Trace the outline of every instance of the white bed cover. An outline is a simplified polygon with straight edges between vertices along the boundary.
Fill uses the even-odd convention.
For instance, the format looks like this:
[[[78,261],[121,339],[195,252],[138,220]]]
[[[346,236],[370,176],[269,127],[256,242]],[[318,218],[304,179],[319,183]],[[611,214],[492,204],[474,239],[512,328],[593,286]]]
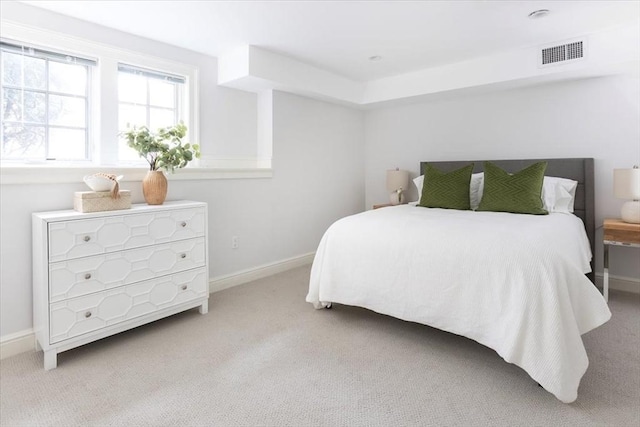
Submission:
[[[575,401],[580,380],[589,365],[581,335],[606,322],[612,316],[601,294],[584,274],[590,271],[591,252],[582,221],[574,215],[558,213],[542,216],[423,208],[409,205],[399,205],[365,212],[338,220],[325,233],[319,245],[312,267],[307,301],[319,309],[331,302],[362,307],[401,319],[420,323],[470,338],[493,349],[506,361],[520,366],[536,381],[560,400],[567,403]]]

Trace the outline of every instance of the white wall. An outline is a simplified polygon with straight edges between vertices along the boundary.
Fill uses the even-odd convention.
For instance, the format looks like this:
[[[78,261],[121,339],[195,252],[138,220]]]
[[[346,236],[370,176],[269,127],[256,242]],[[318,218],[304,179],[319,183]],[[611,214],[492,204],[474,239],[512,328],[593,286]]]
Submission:
[[[169,180],[169,200],[186,199],[203,201],[209,203],[210,259],[210,277],[214,278],[313,252],[327,226],[336,219],[362,210],[364,206],[364,166],[362,158],[364,139],[364,115],[360,111],[275,92],[273,96],[273,179],[251,179],[186,181]],[[257,153],[257,98],[255,94],[217,87],[216,59],[174,47],[99,27],[59,15],[17,4],[9,8],[2,5],[2,17],[55,30],[153,55],[192,63],[200,67],[200,110],[202,151],[206,154],[237,157]],[[78,177],[78,184],[0,185],[0,337],[30,329],[32,325],[31,256],[31,212],[72,208],[73,191],[86,190]],[[121,187],[132,190],[134,204],[143,202],[140,183],[127,182]],[[239,236],[239,249],[231,249],[231,236]]]
[[[590,157],[595,158],[596,202],[596,220],[599,225],[605,217],[618,217],[623,201],[614,198],[612,192],[612,169],[632,166],[640,163],[640,80],[638,76],[620,76],[589,79],[529,87],[480,95],[455,97],[445,100],[381,109],[368,112],[365,119],[366,139],[365,157],[366,205],[388,201],[388,196],[385,189],[385,170],[397,167],[411,171],[413,179],[419,173],[419,161],[527,158]],[[612,274],[640,280],[640,250],[613,247],[610,260]],[[596,270],[602,272],[602,249],[597,243]],[[412,183],[411,201],[417,199],[417,192]],[[596,237],[601,240],[601,229]]]

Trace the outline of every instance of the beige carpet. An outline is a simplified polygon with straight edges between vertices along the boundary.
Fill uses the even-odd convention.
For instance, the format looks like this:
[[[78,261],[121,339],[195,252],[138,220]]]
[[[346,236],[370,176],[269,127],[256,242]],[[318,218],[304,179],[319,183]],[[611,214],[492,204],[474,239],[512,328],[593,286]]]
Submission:
[[[30,353],[3,360],[0,365],[0,423],[7,426],[66,425],[172,426],[177,425],[249,426],[254,425],[338,425],[347,426],[452,425],[640,426],[640,297],[631,294],[611,293],[612,321],[583,336],[591,364],[582,381],[577,402],[567,406],[542,389],[520,369],[503,361],[495,352],[468,339],[351,307],[337,306],[332,310],[315,310],[305,301],[309,268],[304,267],[212,295],[209,315],[201,316],[194,310],[59,355],[59,368],[45,373],[42,367],[42,353]]]

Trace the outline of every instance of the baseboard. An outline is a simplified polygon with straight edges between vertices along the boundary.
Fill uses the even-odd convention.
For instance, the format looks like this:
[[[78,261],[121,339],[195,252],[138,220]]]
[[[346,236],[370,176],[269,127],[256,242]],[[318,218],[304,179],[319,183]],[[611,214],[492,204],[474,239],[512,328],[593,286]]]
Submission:
[[[623,277],[621,276],[609,275],[609,289],[638,294],[640,294],[640,280],[635,278]],[[603,273],[596,273],[596,286],[602,289],[603,285]]]
[[[215,292],[219,291],[266,277],[312,263],[315,253],[309,253],[304,255],[299,256],[245,270],[233,274],[217,277],[209,280],[209,292]],[[31,329],[4,336],[0,340],[0,360],[22,353],[35,350],[35,336],[33,330]],[[640,294],[640,280],[634,278],[630,278],[610,275],[609,282],[609,286],[611,290],[615,290]],[[596,285],[602,289],[603,277],[603,273],[596,273]]]
[[[0,339],[0,360],[22,353],[30,351],[35,351],[35,335],[32,329],[28,329],[20,332],[6,335]]]
[[[256,280],[312,263],[315,253],[307,254],[260,266],[235,273],[210,279],[209,287],[211,293]],[[35,351],[35,335],[32,329],[28,329],[23,331],[7,335],[0,338],[0,360],[22,353],[31,351]]]
[[[210,293],[219,291],[256,280],[312,263],[315,253],[309,253],[303,255],[260,266],[235,273],[210,279],[209,286]]]

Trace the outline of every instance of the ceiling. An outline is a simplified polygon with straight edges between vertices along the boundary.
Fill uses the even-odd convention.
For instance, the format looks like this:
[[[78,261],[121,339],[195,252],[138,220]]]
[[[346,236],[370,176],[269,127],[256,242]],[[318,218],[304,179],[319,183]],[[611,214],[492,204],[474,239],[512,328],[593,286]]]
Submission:
[[[484,56],[501,51],[553,42],[618,26],[637,25],[640,20],[640,2],[636,1],[326,1],[293,1],[285,2],[253,1],[143,1],[93,0],[89,1],[23,1],[32,5],[148,38],[218,57],[243,45],[254,45],[298,60],[357,81],[368,81]],[[551,13],[543,18],[531,19],[526,16],[536,9],[549,9]],[[368,60],[375,55],[383,57],[378,61]]]

